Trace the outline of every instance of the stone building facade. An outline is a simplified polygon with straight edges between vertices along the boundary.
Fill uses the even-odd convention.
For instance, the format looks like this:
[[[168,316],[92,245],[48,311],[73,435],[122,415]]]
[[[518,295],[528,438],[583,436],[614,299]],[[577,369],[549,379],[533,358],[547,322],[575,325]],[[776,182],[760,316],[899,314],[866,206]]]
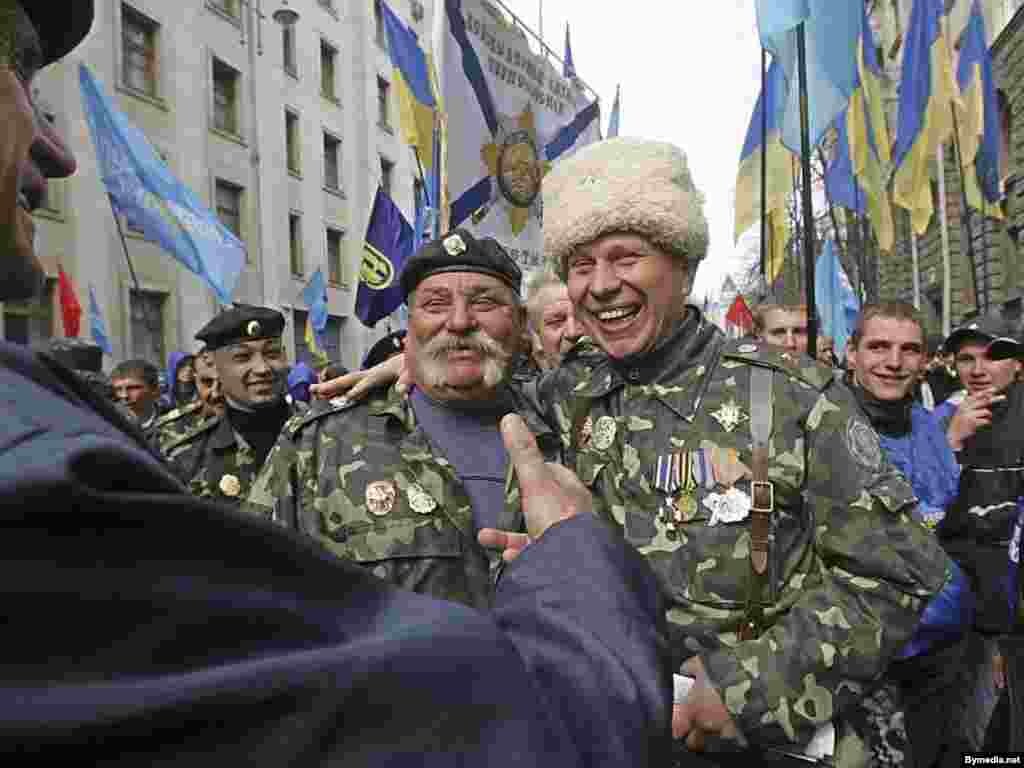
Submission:
[[[113,214],[102,184],[79,93],[78,70],[85,63],[135,125],[142,130],[165,159],[172,171],[246,243],[248,259],[234,299],[281,309],[288,320],[286,339],[293,360],[309,356],[302,337],[307,310],[300,293],[318,266],[327,279],[330,318],[326,343],[331,356],[354,368],[370,344],[389,330],[383,322],[370,331],[352,315],[364,237],[375,189],[382,182],[410,220],[414,209],[415,158],[398,131],[398,108],[383,28],[374,0],[290,0],[287,5],[299,13],[298,24],[287,30],[271,18],[283,0],[97,0],[95,26],[84,44],[65,60],[43,71],[37,80],[37,100],[46,116],[60,127],[79,158],[76,176],[50,184],[46,205],[37,213],[37,246],[51,279],[43,300],[2,306],[0,333],[9,340],[31,343],[63,334],[55,286],[59,267],[69,275],[87,312],[90,286],[95,290],[114,349],[105,365],[136,355],[162,362],[172,350],[195,350],[194,333],[218,311],[212,290]],[[431,0],[391,0],[390,5],[424,39],[431,37]],[[89,337],[89,324],[84,316],[80,336]]]

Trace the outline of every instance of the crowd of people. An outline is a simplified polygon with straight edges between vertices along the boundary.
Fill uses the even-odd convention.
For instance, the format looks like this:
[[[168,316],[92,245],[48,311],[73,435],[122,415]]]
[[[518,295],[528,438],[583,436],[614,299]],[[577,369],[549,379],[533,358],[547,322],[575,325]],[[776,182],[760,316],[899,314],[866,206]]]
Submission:
[[[761,305],[752,335],[731,340],[686,299],[709,240],[702,199],[681,149],[662,142],[617,137],[586,147],[554,166],[543,183],[546,272],[528,281],[500,243],[458,227],[427,243],[405,265],[398,279],[408,310],[408,329],[381,339],[358,371],[290,365],[281,338],[285,318],[273,309],[236,304],[196,333],[196,352],[170,355],[163,388],[154,362],[129,359],[104,376],[98,347],[65,339],[43,352],[1,343],[0,588],[7,613],[0,694],[0,754],[99,765],[702,765],[946,766],[963,764],[963,754],[1023,750],[1024,630],[1019,569],[1024,479],[1024,338],[998,315],[973,318],[935,346],[914,307],[896,301],[865,306],[847,349],[807,356],[807,306]],[[29,217],[39,180],[73,173],[73,152],[32,106],[33,74],[72,51],[90,29],[94,5],[86,0],[9,0],[1,9],[0,102],[8,118],[0,127],[0,300],[29,298],[41,278]]]

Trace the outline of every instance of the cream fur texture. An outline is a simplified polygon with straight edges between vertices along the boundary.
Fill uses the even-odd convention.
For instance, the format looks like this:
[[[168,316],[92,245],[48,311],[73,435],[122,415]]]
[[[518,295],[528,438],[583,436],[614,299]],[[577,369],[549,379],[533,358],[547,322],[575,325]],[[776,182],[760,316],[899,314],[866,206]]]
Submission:
[[[634,138],[620,137],[588,145],[555,165],[543,181],[545,254],[551,268],[565,280],[567,271],[566,261],[575,249],[608,234],[621,233],[640,235],[665,252],[688,260],[691,274],[708,249],[708,228],[703,209],[705,199],[693,182],[685,154],[672,144]]]

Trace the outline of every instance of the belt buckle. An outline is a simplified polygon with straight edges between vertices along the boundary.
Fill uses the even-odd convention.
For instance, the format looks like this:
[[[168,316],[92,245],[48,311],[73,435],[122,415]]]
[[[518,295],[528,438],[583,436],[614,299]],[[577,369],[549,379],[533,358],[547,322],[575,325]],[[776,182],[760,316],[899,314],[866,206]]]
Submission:
[[[774,511],[774,484],[770,481],[751,481],[751,512],[770,513]],[[767,506],[759,506],[758,503],[762,494],[760,491],[767,488],[768,502]]]

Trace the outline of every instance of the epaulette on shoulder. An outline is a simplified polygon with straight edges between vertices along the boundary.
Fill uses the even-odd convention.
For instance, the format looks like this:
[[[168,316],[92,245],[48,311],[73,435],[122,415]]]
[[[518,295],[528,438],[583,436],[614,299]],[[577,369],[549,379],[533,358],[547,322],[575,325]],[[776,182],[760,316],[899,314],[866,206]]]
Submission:
[[[807,355],[792,352],[763,342],[747,339],[729,340],[723,351],[723,360],[741,361],[748,364],[768,367],[801,380],[820,391],[826,389],[834,380],[833,369],[818,362]]]
[[[157,419],[150,428],[152,430],[158,429],[168,424],[186,416],[193,414],[202,407],[202,403],[197,401],[184,406],[176,408],[164,414]]]
[[[343,397],[337,397],[326,401],[322,400],[317,400],[311,403],[305,411],[298,412],[287,421],[283,429],[286,434],[293,438],[308,425],[328,416],[350,410],[361,403],[357,400],[353,400]]]
[[[219,425],[223,416],[219,417],[213,417],[202,421],[197,425],[167,445],[163,450],[164,455],[170,455],[173,450],[193,441],[200,435],[212,430]]]

